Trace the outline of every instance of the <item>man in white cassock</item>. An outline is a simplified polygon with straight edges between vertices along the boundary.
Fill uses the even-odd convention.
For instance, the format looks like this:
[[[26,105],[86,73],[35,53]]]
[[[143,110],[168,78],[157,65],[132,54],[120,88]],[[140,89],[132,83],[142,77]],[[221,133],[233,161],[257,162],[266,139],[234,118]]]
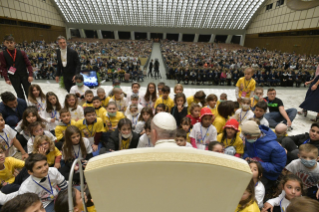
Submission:
[[[161,112],[157,114],[156,114],[152,120],[151,127],[151,141],[155,148],[168,147],[180,147],[176,144],[175,139],[176,131],[177,127],[175,119],[171,114],[165,112]]]

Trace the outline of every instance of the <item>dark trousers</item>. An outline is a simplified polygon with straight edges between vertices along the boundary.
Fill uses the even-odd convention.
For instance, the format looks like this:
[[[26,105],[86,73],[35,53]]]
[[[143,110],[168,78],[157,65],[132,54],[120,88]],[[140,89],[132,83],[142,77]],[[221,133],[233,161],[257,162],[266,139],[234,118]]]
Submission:
[[[5,185],[7,186],[2,187],[1,192],[5,194],[9,194],[19,190],[20,186],[23,182],[23,181],[29,177],[29,175],[27,169],[24,167],[17,176],[16,178],[15,176],[15,181],[11,184]]]
[[[16,138],[20,143],[22,147],[26,147],[27,146],[27,142],[28,142],[23,135],[19,134],[18,135],[17,133]]]
[[[22,76],[24,77],[16,76],[10,76],[10,74],[8,74],[12,85],[17,94],[17,97],[25,100],[26,99],[25,96],[28,97],[28,94],[29,88],[31,84],[28,80],[28,76]],[[23,90],[22,88],[23,86]]]
[[[66,89],[68,93],[69,93],[72,86],[76,84],[72,81],[73,76],[71,77],[67,76],[69,77],[63,76],[65,89]]]
[[[151,77],[153,77],[152,70],[152,68],[149,68],[148,77],[151,75]]]

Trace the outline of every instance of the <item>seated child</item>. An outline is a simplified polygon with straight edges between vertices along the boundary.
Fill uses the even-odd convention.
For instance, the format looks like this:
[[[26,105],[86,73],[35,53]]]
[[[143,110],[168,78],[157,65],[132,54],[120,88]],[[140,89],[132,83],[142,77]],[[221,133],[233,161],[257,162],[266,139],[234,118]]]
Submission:
[[[48,165],[51,167],[54,167],[58,169],[61,167],[60,161],[61,161],[62,154],[61,153],[55,146],[53,141],[51,141],[49,137],[45,135],[39,135],[35,137],[33,147],[33,152],[31,153],[35,154],[38,153],[46,156],[47,158]]]
[[[157,99],[154,105],[154,107],[155,109],[157,105],[161,103],[165,104],[168,108],[168,111],[169,113],[174,106],[174,101],[169,97],[170,91],[170,87],[168,86],[164,86],[161,91],[162,91],[162,96]]]
[[[287,132],[288,128],[286,124],[282,123],[278,123],[280,124],[277,124],[274,131],[277,137],[276,141],[277,140],[281,145],[283,139],[287,136]]]
[[[60,173],[64,176],[66,180],[69,180],[69,176],[72,165],[75,159],[76,159],[81,156],[83,159],[82,164],[83,162],[83,166],[82,167],[84,171],[86,163],[89,159],[93,157],[92,150],[92,148],[90,142],[87,138],[83,137],[82,136],[81,132],[77,127],[73,126],[70,126],[66,129],[65,134],[65,141],[62,148],[62,161],[63,159],[65,165],[59,169]],[[80,176],[78,171],[79,167],[77,166],[76,166],[72,181],[78,184],[80,181]]]
[[[181,120],[180,127],[180,128],[184,130],[187,134],[187,142],[190,143],[190,138],[189,136],[192,126],[190,118],[186,117],[185,117]]]
[[[212,125],[212,121],[213,115],[210,109],[208,108],[202,108],[200,112],[201,113],[201,117],[200,118],[201,122],[195,124],[190,134],[191,139],[191,143],[194,148],[202,149],[203,150],[207,150],[209,142],[214,141],[216,141],[217,137],[217,133],[216,128]]]
[[[61,109],[62,108],[58,98],[56,94],[52,92],[48,92],[46,95],[46,104],[47,102],[46,108],[42,115],[46,121],[47,121],[49,126],[49,130],[53,133],[54,133],[54,130],[58,123],[60,118],[60,114],[59,112]]]
[[[127,95],[127,99],[128,103],[130,103],[132,98],[131,99],[132,95],[137,95],[139,100],[141,99],[139,95],[140,84],[137,82],[133,82],[131,86],[132,90],[132,93],[131,93]],[[140,104],[140,102],[137,103]]]
[[[132,126],[134,130],[138,121],[138,117],[139,119],[140,114],[138,110],[138,106],[135,104],[131,104],[128,109],[129,109],[129,113],[125,116],[132,122]]]
[[[211,151],[220,153],[224,153],[225,149],[224,150],[224,145],[221,143],[217,141],[213,141],[209,143],[208,146],[208,151]]]
[[[97,116],[97,117],[102,118],[103,118],[103,115],[107,112],[105,108],[103,106],[102,108],[102,103],[99,97],[97,96],[93,98],[93,106],[95,109]]]
[[[207,107],[211,110],[212,114],[216,117],[218,114],[217,106],[218,98],[215,94],[211,94],[209,95],[208,95],[206,99],[207,104],[206,108]]]
[[[8,125],[6,125],[3,117],[1,113],[0,114],[0,145],[4,147],[6,156],[12,156],[16,155],[17,152],[15,148],[16,148],[20,151],[22,155],[22,159],[24,159],[28,157],[28,155],[21,145],[19,141],[16,138],[17,132],[14,130]]]
[[[113,91],[114,95],[110,100],[109,102],[115,102],[116,105],[118,110],[119,111],[123,113],[125,112],[128,105],[127,100],[123,95],[123,93],[122,89],[118,88],[114,88]]]
[[[77,96],[79,104],[82,105],[85,103],[85,92],[88,90],[90,90],[90,88],[84,85],[84,79],[83,75],[79,74],[78,73],[75,77],[76,85],[72,86],[69,93],[71,94],[75,94]]]
[[[6,157],[5,153],[6,151],[5,147],[2,145],[0,145],[0,176],[1,186],[2,184],[1,192],[5,194],[14,193],[12,192],[18,191],[21,184],[29,175],[26,169],[23,169],[22,168],[24,167],[25,163],[23,160],[21,160],[11,157]],[[15,169],[21,169],[20,173],[15,177]]]
[[[240,108],[240,104],[236,101],[233,101],[234,107],[234,113]]]
[[[187,117],[191,119],[191,123],[193,127],[196,123],[200,122],[200,114],[201,108],[198,104],[194,103],[192,103],[190,107],[190,114],[189,114],[185,117]]]
[[[71,119],[71,114],[67,109],[63,108],[60,112],[60,120],[61,120],[57,126],[56,126],[55,130],[55,134],[57,141],[56,145],[59,150],[61,150],[64,140],[64,136],[66,128],[71,125],[75,125],[76,123],[77,122]]]
[[[108,152],[121,150],[123,149],[127,149],[136,148],[138,144],[140,135],[132,131],[132,125],[131,121],[126,118],[119,120],[118,126],[116,130],[112,132],[105,146],[101,148],[100,153],[101,154]]]
[[[79,129],[82,133],[82,136],[88,138],[92,147],[93,151],[94,152],[98,150],[98,145],[101,139],[102,133],[106,131],[105,130],[103,122],[101,118],[97,118],[96,115],[95,109],[92,107],[88,107],[84,109],[84,114],[85,118],[80,120],[76,122],[75,126],[79,128]]]
[[[232,101],[224,101],[226,102],[221,102],[219,106],[218,107],[218,115],[215,119],[213,123],[213,124],[216,129],[218,134],[223,132],[223,127],[225,126],[226,122],[229,118],[229,116],[230,116],[234,114],[234,105]]]
[[[251,110],[254,111],[255,109],[256,104],[259,102],[260,102],[264,101],[263,96],[263,88],[261,87],[257,87],[254,92],[254,93],[253,97],[249,98],[251,99]]]
[[[64,108],[68,110],[71,114],[71,119],[75,121],[77,121],[84,118],[84,112],[82,106],[78,105],[78,101],[77,97],[73,94],[67,94],[65,98]]]
[[[254,117],[258,119],[260,123],[260,125],[263,125],[269,127],[269,123],[267,119],[264,116],[264,115],[266,112],[268,107],[266,102],[264,101],[260,101],[255,105],[254,109],[255,107],[254,113]]]
[[[222,93],[220,96],[220,100],[217,102],[218,106],[220,102],[228,101],[227,100],[227,94],[226,93]]]
[[[160,112],[168,112],[168,108],[167,105],[166,105],[162,103],[160,104],[158,104],[155,109],[155,114],[159,113]]]
[[[119,120],[120,120],[126,117],[124,115],[123,113],[118,111],[117,108],[117,106],[115,102],[109,102],[108,106],[107,107],[107,112],[103,117],[103,122],[105,126],[105,130],[106,132],[113,131],[117,128]]]
[[[307,197],[299,197],[297,198],[293,198],[291,201],[291,202],[287,208],[286,212],[298,212],[302,211],[313,212],[317,212],[319,208],[319,202],[315,200],[311,199]]]
[[[252,179],[246,189],[242,196],[240,201],[235,211],[246,212],[260,212],[260,211],[255,198],[255,184],[253,180],[254,179]]]
[[[82,104],[83,108],[89,107],[93,107],[93,96],[94,98],[93,92],[92,90],[89,90],[85,91],[85,97],[84,95],[85,99],[85,103]]]
[[[108,104],[111,97],[107,96],[106,95],[105,90],[103,88],[99,87],[97,90],[97,95],[100,99],[103,107],[106,108]]]
[[[145,132],[144,134],[140,136],[139,141],[137,148],[148,147],[153,147],[153,145],[150,139],[151,139],[151,119],[150,119],[148,120],[147,120],[144,126],[144,130]]]
[[[177,93],[175,96],[174,100],[175,106],[172,108],[171,113],[174,117],[176,121],[177,126],[179,126],[182,119],[183,118],[188,115],[188,109],[187,105],[185,108],[186,99],[185,95],[182,93]]]
[[[35,122],[31,124],[30,123],[30,128],[31,138],[28,140],[27,147],[28,154],[31,154],[33,152],[33,148],[35,137],[39,135],[45,135],[49,137],[49,139],[55,142],[57,140],[56,138],[51,132],[47,131],[44,130],[44,126],[43,123],[39,122]]]
[[[18,196],[18,192],[16,192],[11,194],[12,197],[12,198],[9,197],[9,195],[6,195],[6,199],[11,199],[5,203],[1,208],[1,212],[13,212],[11,211],[19,212],[17,211],[27,212],[31,211],[38,212],[44,212],[45,208],[44,210],[43,205],[37,194],[33,193],[27,193],[19,195]],[[12,194],[17,194],[15,195],[12,196]],[[3,199],[4,199],[2,196],[0,197]]]
[[[67,189],[68,184],[60,173],[56,168],[48,166],[47,159],[45,155],[39,154],[31,154],[25,162],[25,166],[28,171],[30,175],[21,185],[19,189],[18,194],[30,193],[34,193],[38,195],[44,207],[47,212],[52,212],[54,207],[54,201],[59,192]]]
[[[261,209],[263,206],[263,202],[265,194],[265,188],[262,182],[261,183],[262,172],[263,174],[263,169],[261,165],[258,161],[250,160],[248,163],[252,173],[253,173],[253,179],[255,186],[255,198],[259,208]]]
[[[248,98],[243,98],[240,103],[241,104],[241,108],[236,111],[233,117],[235,119],[239,122],[239,123],[241,127],[242,123],[254,117],[254,113],[250,110],[250,99]]]
[[[239,157],[244,153],[244,145],[242,140],[239,135],[240,134],[239,131],[238,126],[239,128],[239,124],[235,119],[232,119],[228,120],[223,128],[223,133],[220,133],[217,137],[217,141],[221,142],[224,146],[226,149],[231,146],[235,148],[236,152],[235,152],[234,156]]]
[[[174,92],[175,94],[182,93],[183,93],[183,85],[181,84],[176,84],[174,88]]]
[[[192,147],[192,145],[188,142],[187,141],[187,133],[182,129],[177,129],[175,139],[177,145],[183,147]]]
[[[283,179],[281,183],[282,183],[282,188],[283,188],[282,192],[278,197],[271,199],[270,199],[265,203],[264,204],[262,212],[266,212],[269,208],[271,212],[272,211],[276,208],[275,206],[280,207],[278,211],[287,211],[286,209],[290,203],[290,201],[294,198],[304,195],[303,184],[301,180],[298,176],[291,174],[287,174]]]
[[[145,124],[148,120],[153,118],[153,113],[151,108],[147,107],[145,108],[143,108],[140,114],[138,121],[134,130],[134,132],[141,135],[144,134],[144,130],[143,132],[144,126]]]
[[[28,103],[27,101],[28,106],[35,106],[41,116],[44,111],[45,111],[46,107],[46,99],[45,95],[42,90],[40,86],[36,84],[32,84],[31,86],[30,84],[28,95]]]
[[[319,195],[319,190],[317,186],[318,182],[318,180],[313,180],[318,178],[315,177],[319,175],[319,169],[318,162],[317,162],[319,159],[318,154],[318,150],[314,145],[310,144],[302,144],[299,148],[299,159],[294,160],[286,166],[283,172],[283,174],[293,174],[299,177],[302,181],[304,188],[307,189],[307,196],[313,199],[317,199],[316,194]],[[308,176],[309,177],[304,177],[304,176]]]
[[[144,107],[140,104],[139,103],[139,96],[137,94],[133,94],[131,95],[131,99],[130,103],[129,103],[124,115],[127,116],[130,114],[129,109],[130,105],[132,105],[132,104],[137,106],[138,112],[139,114],[143,108]]]

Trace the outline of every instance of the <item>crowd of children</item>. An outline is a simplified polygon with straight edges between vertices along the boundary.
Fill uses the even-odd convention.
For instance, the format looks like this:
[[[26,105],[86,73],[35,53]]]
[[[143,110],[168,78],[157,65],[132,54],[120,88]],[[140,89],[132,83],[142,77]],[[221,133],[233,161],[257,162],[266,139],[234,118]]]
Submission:
[[[79,75],[75,76],[76,85],[71,88],[71,92],[61,100],[53,91],[44,94],[40,86],[34,84],[29,88],[28,107],[24,111],[20,121],[13,128],[6,124],[6,119],[10,118],[0,114],[0,165],[1,195],[22,194],[28,192],[37,193],[46,211],[53,211],[61,208],[67,197],[64,191],[69,184],[78,184],[80,180],[79,173],[79,166],[75,168],[74,179],[68,179],[74,159],[81,157],[83,170],[89,159],[100,154],[134,148],[153,147],[150,136],[151,132],[151,122],[154,115],[160,112],[172,113],[179,128],[176,132],[176,144],[184,148],[196,148],[230,155],[247,160],[253,174],[252,179],[241,199],[236,211],[249,212],[266,211],[270,209],[288,211],[290,202],[301,196],[307,196],[318,201],[319,193],[317,186],[319,182],[319,168],[317,164],[319,141],[319,125],[315,123],[311,126],[310,135],[301,143],[293,142],[295,147],[291,148],[291,142],[286,135],[287,125],[279,124],[274,131],[268,128],[268,123],[264,116],[268,109],[267,103],[263,97],[263,88],[256,87],[251,69],[247,69],[244,77],[238,80],[236,91],[237,101],[228,101],[226,93],[221,94],[219,98],[214,94],[207,95],[202,91],[198,91],[192,96],[186,97],[183,91],[183,85],[177,84],[174,89],[175,98],[171,99],[169,95],[171,91],[170,87],[161,81],[157,86],[153,83],[149,83],[145,94],[139,93],[140,85],[136,82],[131,83],[132,93],[125,94],[116,80],[114,87],[108,94],[102,87],[97,89],[97,95],[91,90],[83,85],[83,76]],[[274,149],[281,148],[285,155],[281,160],[285,163],[287,156],[289,162],[281,167],[273,165],[271,160],[266,161],[264,152],[270,151],[267,146],[260,145],[258,140],[267,140],[270,134],[276,144]],[[9,91],[1,94],[4,105],[8,103]],[[247,130],[247,122],[256,123]],[[299,149],[297,158],[290,155],[296,153],[295,149]],[[271,172],[282,173],[279,177]],[[78,195],[78,191],[74,190],[74,195]],[[88,208],[93,208],[90,201]],[[249,155],[252,151],[255,157]],[[265,180],[269,181],[264,187]]]

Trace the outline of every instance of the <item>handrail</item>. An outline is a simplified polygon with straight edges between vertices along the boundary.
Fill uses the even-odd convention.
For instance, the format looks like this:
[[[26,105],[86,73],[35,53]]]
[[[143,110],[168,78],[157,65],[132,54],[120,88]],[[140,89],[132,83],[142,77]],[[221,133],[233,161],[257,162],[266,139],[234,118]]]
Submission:
[[[81,151],[80,152],[78,158],[74,160],[73,164],[72,165],[69,176],[68,194],[68,200],[69,212],[73,212],[74,206],[73,201],[72,188],[73,190],[72,183],[74,171],[76,164],[78,164],[79,168],[80,179],[81,195],[83,204],[83,208],[84,212],[88,212],[86,207],[85,205],[84,188],[84,178],[83,174],[82,161],[81,163],[82,158]]]

